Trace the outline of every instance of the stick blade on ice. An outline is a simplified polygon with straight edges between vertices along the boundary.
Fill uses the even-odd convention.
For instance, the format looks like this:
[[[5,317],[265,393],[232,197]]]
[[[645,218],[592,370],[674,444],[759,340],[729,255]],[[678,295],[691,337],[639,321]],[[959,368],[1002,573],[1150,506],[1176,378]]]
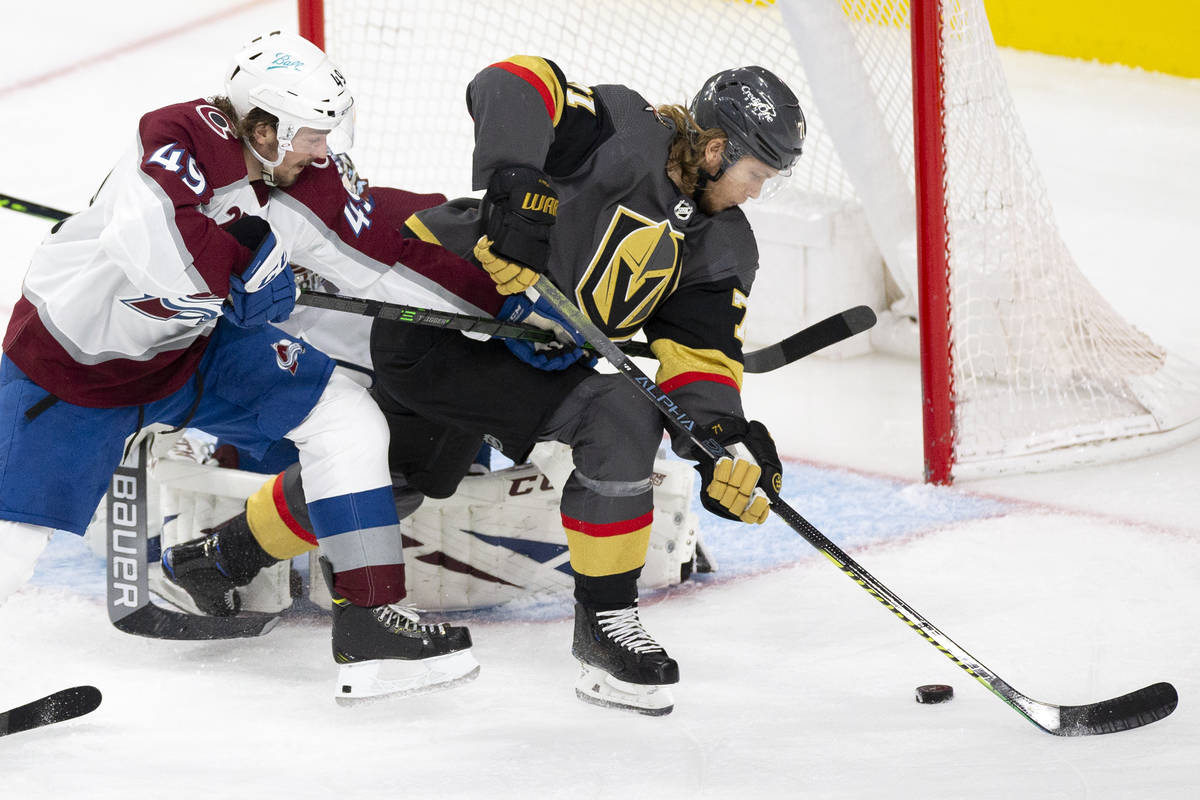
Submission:
[[[1123,731],[1143,726],[1164,719],[1174,711],[1178,704],[1178,695],[1174,686],[1166,682],[1160,682],[1115,698],[1081,706],[1064,706],[1059,709],[1059,723],[1056,729],[1047,729],[1052,733],[1062,736],[1098,735]]]
[[[102,698],[100,691],[94,686],[83,685],[61,690],[0,714],[0,736],[26,731],[36,728],[80,717],[93,711],[100,705]]]

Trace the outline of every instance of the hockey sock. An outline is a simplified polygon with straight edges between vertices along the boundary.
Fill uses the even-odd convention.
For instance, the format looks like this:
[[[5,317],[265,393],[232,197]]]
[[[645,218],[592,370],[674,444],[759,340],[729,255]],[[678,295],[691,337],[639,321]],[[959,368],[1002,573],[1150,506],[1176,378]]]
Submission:
[[[638,596],[637,581],[641,572],[640,568],[615,575],[597,576],[576,575],[574,596],[576,601],[587,607],[600,611],[616,610],[630,606],[637,602]]]
[[[316,538],[309,528],[309,523],[299,483],[297,466],[273,477],[247,500],[246,513],[250,531],[258,549],[275,561],[287,559],[306,553],[316,548]],[[287,495],[294,492],[299,494],[299,505],[289,503]]]

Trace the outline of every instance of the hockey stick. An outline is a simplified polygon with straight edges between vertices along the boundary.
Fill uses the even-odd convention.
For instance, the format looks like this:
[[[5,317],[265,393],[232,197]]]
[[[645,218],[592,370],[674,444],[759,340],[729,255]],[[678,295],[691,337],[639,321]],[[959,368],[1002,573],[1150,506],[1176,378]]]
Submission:
[[[77,718],[93,711],[100,705],[102,698],[100,691],[92,686],[82,685],[60,690],[51,694],[5,712],[0,713],[0,736],[21,732],[44,726]]]
[[[428,309],[373,300],[307,290],[300,293],[296,304],[399,322],[506,338],[514,338],[538,342],[553,342],[555,338],[552,332],[526,323],[515,323],[497,319]],[[642,342],[628,342],[622,344],[622,349],[631,356],[654,357],[648,345]]]
[[[5,712],[0,713],[0,736],[21,732],[73,719],[91,712],[100,705],[102,698],[100,691],[92,686],[82,685],[60,690],[51,694]]]
[[[1161,682],[1115,698],[1078,706],[1061,706],[1033,700],[1015,689],[963,649],[868,572],[786,503],[778,494],[780,487],[767,488],[772,510],[801,536],[908,626],[1008,705],[1040,729],[1058,736],[1096,735],[1132,729],[1163,719],[1174,711],[1178,702],[1177,690],[1169,683]],[[672,427],[685,434],[714,460],[728,454],[723,446],[712,437],[705,438],[694,419],[633,364],[594,324],[543,275],[534,286],[547,301],[559,311],[598,352],[660,409]]]
[[[147,570],[147,469],[150,435],[145,435],[132,448],[130,454],[114,473],[107,496],[107,553],[108,573],[107,602],[110,622],[125,633],[153,638],[183,640],[204,640],[253,637],[266,633],[278,622],[279,616],[261,615],[230,617],[208,617],[170,610],[154,604],[150,600]]]
[[[553,341],[553,335],[546,330],[524,323],[509,323],[498,320],[305,290],[297,300],[297,304],[402,322],[503,337],[545,342]],[[762,349],[744,354],[744,370],[749,373],[765,373],[786,365],[871,328],[877,322],[874,312],[866,306],[857,306],[829,317]],[[62,220],[69,216],[69,212],[0,194],[0,207],[52,220]],[[618,345],[626,354],[636,357],[654,357],[647,343],[632,341]]]
[[[0,194],[0,207],[54,221],[59,221],[68,217],[70,213],[58,209],[24,200],[5,194]]]
[[[555,340],[551,332],[525,323],[510,323],[499,320],[312,291],[303,291],[296,303],[301,305],[427,326],[543,342]],[[871,328],[877,321],[874,312],[868,306],[857,306],[835,314],[767,347],[744,354],[744,370],[750,373],[763,373],[776,369]],[[649,346],[646,342],[631,341],[616,345],[628,356],[654,358]]]

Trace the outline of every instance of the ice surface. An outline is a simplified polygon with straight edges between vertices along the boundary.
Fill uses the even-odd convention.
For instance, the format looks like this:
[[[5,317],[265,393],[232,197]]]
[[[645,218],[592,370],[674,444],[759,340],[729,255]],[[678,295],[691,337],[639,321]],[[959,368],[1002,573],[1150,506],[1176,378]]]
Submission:
[[[645,600],[644,622],[682,665],[675,714],[655,720],[586,706],[573,699],[570,605],[562,598],[470,615],[482,677],[456,691],[351,709],[334,705],[327,622],[319,617],[292,618],[260,640],[208,643],[150,642],[121,634],[107,623],[102,601],[103,565],[74,537],[56,536],[32,583],[0,609],[0,707],[11,707],[68,685],[92,682],[106,694],[101,709],[80,721],[0,740],[0,796],[5,798],[228,797],[755,797],[1189,798],[1194,796],[1200,725],[1191,705],[1200,694],[1200,611],[1192,601],[1200,569],[1196,493],[1200,444],[1107,467],[970,482],[948,489],[920,485],[919,378],[916,363],[876,355],[844,362],[811,360],[746,382],[746,408],[769,425],[787,461],[786,496],[795,507],[900,596],[1018,689],[1039,700],[1070,704],[1106,699],[1163,679],[1176,683],[1182,699],[1178,713],[1145,729],[1092,739],[1060,740],[1039,732],[932,649],[777,520],[755,530],[703,518],[720,572]],[[1035,55],[1007,53],[1004,61],[1068,243],[1085,272],[1129,320],[1194,360],[1200,355],[1198,296],[1200,82]],[[5,146],[0,162],[0,192],[70,209],[85,204],[146,109],[214,92],[231,49],[257,31],[296,25],[291,0],[194,3],[179,0],[76,2],[24,5],[0,30],[6,68],[0,87]],[[0,212],[0,316],[12,306],[30,252],[48,228],[44,222]],[[929,707],[913,702],[913,687],[948,682],[958,690],[952,703]]]

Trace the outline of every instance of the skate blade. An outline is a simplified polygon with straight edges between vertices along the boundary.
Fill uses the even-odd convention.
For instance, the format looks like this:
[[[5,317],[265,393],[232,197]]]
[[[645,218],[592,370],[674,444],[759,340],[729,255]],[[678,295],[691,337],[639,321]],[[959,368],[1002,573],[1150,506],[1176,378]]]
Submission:
[[[581,673],[575,684],[576,696],[584,702],[599,706],[620,709],[653,716],[660,716],[672,713],[674,706],[673,694],[667,686],[633,684],[617,679],[603,670],[580,662]]]
[[[468,649],[436,657],[418,660],[380,659],[339,665],[335,698],[339,705],[354,705],[360,702],[386,697],[408,696],[442,690],[468,682],[478,676],[481,667]]]

